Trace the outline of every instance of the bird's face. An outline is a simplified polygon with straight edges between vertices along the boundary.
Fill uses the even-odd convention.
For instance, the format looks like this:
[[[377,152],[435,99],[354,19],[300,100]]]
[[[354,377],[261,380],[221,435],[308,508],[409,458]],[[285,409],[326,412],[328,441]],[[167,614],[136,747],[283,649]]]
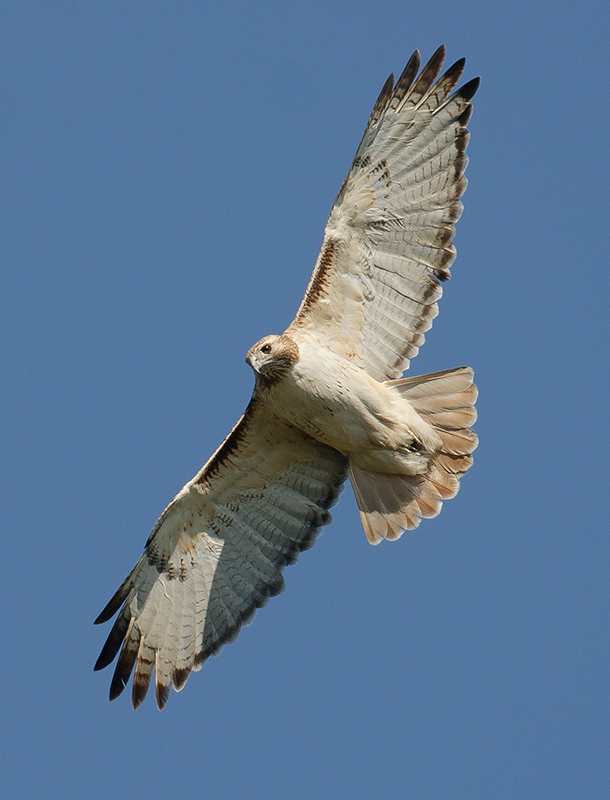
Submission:
[[[270,335],[265,337],[258,342],[247,352],[246,360],[254,370],[256,375],[267,382],[275,382],[281,379],[299,359],[299,352],[298,345],[287,334],[281,335]]]

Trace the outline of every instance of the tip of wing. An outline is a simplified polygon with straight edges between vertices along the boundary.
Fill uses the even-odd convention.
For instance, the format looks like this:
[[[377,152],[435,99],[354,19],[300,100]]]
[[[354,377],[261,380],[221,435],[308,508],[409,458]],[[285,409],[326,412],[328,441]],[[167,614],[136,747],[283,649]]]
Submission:
[[[161,712],[165,706],[168,700],[170,692],[169,684],[164,684],[158,681],[157,681],[155,686],[156,692],[156,699],[158,708]]]
[[[468,101],[472,99],[477,90],[479,86],[481,81],[481,77],[475,77],[462,86],[456,93],[456,95]]]
[[[140,559],[134,568],[127,577],[95,620],[94,623],[95,625],[103,623],[109,620],[115,615],[126,599],[133,585],[133,582],[141,563],[143,559]]]
[[[123,585],[115,594],[94,621],[94,625],[101,624],[111,619],[118,610],[126,598],[130,587],[125,587],[123,592]]]
[[[442,44],[435,52],[420,73],[410,93],[410,101],[415,105],[425,96],[437,77],[441,69],[445,56],[445,48]]]
[[[370,118],[371,123],[378,119],[386,108],[392,96],[394,87],[394,75],[392,72],[388,77],[374,105]]]
[[[109,696],[111,701],[117,698],[124,690],[131,676],[137,657],[141,638],[138,630],[132,623],[127,631],[125,635],[125,640],[117,662],[111,683]]]
[[[175,690],[179,692],[183,689],[191,672],[191,668],[185,667],[187,668],[174,668],[172,675],[172,684]]]
[[[396,84],[394,95],[398,102],[403,98],[410,88],[419,70],[421,61],[419,50],[415,50],[406,65]]]
[[[131,620],[130,615],[127,611],[126,613],[121,613],[115,622],[98,658],[94,667],[94,671],[99,671],[109,665],[114,659],[122,645],[128,631]]]

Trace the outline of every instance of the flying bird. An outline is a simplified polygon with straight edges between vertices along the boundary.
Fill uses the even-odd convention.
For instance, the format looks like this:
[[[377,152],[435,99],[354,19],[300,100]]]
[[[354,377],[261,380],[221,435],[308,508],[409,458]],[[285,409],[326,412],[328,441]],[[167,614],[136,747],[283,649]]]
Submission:
[[[282,570],[313,544],[347,478],[352,483],[366,537],[373,544],[393,539],[440,512],[443,501],[455,496],[476,446],[473,372],[468,366],[416,377],[400,377],[418,351],[439,310],[437,304],[455,256],[454,225],[461,213],[471,100],[479,84],[478,77],[455,90],[464,69],[462,58],[438,78],[445,55],[441,46],[420,73],[420,53],[414,52],[397,82],[390,76],[378,97],[350,169],[333,206],[313,274],[294,320],[282,334],[264,337],[245,356],[256,375],[253,395],[243,415],[213,456],[168,505],[150,533],[143,555],[95,622],[103,623],[119,613],[94,669],[103,669],[119,655],[110,689],[110,700],[122,693],[133,671],[132,703],[136,709],[145,698],[153,675],[158,708],[165,706],[171,687],[181,691],[190,673],[234,639],[262,605],[285,588]]]

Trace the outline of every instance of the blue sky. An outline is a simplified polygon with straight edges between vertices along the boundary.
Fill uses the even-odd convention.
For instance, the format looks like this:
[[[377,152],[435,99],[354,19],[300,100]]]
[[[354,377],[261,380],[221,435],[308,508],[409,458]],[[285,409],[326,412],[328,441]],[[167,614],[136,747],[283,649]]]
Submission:
[[[608,142],[608,13],[603,3],[394,2],[100,3],[5,1],[0,6],[2,349],[3,646],[2,781],[11,798],[203,797],[399,799],[606,798],[609,778],[609,544],[607,516]],[[91,623],[137,559],[159,512],[223,439],[249,400],[253,378],[244,353],[262,335],[283,330],[297,309],[316,257],[327,216],[381,85],[390,71],[399,72],[416,46],[425,57],[445,42],[449,62],[466,55],[466,77],[483,76],[473,115],[465,211],[457,233],[458,257],[432,332],[412,368],[418,373],[471,364],[480,389],[479,451],[457,499],[396,544],[367,545],[349,487],[315,548],[286,572],[287,587],[219,657],[210,660],[160,715],[151,698],[134,714],[126,696],[108,703],[109,672],[91,671],[107,632]]]

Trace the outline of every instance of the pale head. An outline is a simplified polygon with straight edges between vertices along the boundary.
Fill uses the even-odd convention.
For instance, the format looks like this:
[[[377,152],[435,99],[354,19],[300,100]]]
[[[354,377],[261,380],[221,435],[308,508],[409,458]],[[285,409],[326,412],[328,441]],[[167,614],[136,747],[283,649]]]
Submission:
[[[266,382],[275,382],[281,379],[299,359],[299,348],[292,338],[285,334],[280,335],[270,335],[263,338],[250,348],[246,356],[246,360],[254,370],[258,378],[262,379]]]

